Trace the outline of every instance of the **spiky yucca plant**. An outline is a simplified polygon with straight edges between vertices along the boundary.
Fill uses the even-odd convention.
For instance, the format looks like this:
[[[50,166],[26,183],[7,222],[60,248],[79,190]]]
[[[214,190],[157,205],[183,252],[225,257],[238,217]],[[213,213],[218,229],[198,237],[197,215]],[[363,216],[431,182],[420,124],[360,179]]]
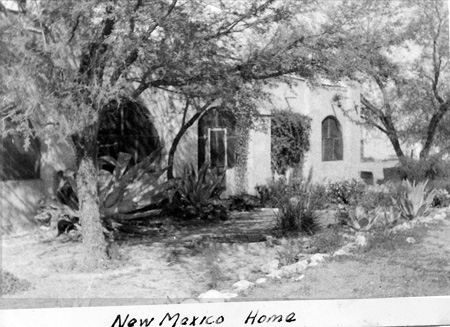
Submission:
[[[434,189],[427,192],[426,188],[428,180],[418,183],[405,180],[402,184],[404,191],[400,195],[398,199],[393,199],[398,208],[401,212],[402,217],[411,220],[419,216],[425,216],[429,214],[433,200],[436,192]]]
[[[115,167],[112,173],[102,170],[102,179],[99,185],[100,212],[103,217],[122,219],[129,219],[143,217],[150,215],[154,212],[154,209],[144,210],[152,204],[157,204],[166,198],[171,196],[173,186],[178,180],[165,181],[162,177],[166,170],[158,167],[157,162],[161,149],[155,151],[135,166],[129,167],[131,155],[126,153],[120,153],[117,160],[109,156],[100,158]]]

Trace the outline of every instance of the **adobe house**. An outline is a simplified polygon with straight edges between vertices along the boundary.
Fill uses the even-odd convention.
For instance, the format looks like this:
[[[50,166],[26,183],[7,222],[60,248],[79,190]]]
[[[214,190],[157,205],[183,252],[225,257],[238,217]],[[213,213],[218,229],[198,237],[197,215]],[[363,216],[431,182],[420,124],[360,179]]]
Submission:
[[[213,166],[226,171],[226,193],[230,195],[244,192],[254,194],[256,185],[263,185],[272,178],[270,120],[272,110],[291,110],[311,117],[310,151],[306,154],[302,173],[307,174],[312,167],[315,182],[354,178],[362,178],[371,184],[383,178],[383,168],[394,166],[398,161],[362,160],[363,156],[370,156],[362,146],[363,128],[353,122],[359,118],[360,96],[358,85],[333,84],[324,82],[313,87],[304,80],[296,79],[291,87],[284,83],[272,90],[273,95],[271,103],[262,103],[256,123],[257,127],[248,131],[245,137],[245,160],[237,162],[236,149],[242,147],[234,119],[223,114],[218,110],[212,110],[189,129],[182,138],[175,156],[175,176],[181,176],[186,165],[191,163],[197,167],[207,160]],[[12,220],[27,221],[35,214],[39,199],[54,192],[56,172],[74,168],[74,155],[68,143],[54,140],[35,140],[28,151],[23,150],[22,140],[17,136],[2,139],[0,150],[0,180],[2,232],[12,228]],[[181,106],[170,94],[160,91],[146,91],[140,99],[141,103],[129,110],[140,114],[121,113],[120,117],[131,116],[128,120],[109,119],[101,136],[100,152],[104,154],[124,151],[120,141],[130,137],[136,145],[146,144],[147,152],[158,145],[163,145],[165,157],[182,121]],[[135,162],[147,154],[131,149]],[[141,127],[139,132],[134,131],[138,121]],[[168,162],[163,157],[162,164]]]

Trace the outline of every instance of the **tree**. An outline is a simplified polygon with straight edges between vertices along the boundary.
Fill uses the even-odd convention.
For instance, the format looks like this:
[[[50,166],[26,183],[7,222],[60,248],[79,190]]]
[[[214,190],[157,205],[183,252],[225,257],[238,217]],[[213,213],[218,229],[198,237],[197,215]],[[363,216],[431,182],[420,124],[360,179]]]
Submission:
[[[77,188],[83,227],[84,265],[88,268],[99,266],[106,258],[105,252],[106,244],[102,235],[97,188],[98,167],[97,158],[97,142],[100,116],[104,111],[119,108],[121,101],[133,101],[149,90],[162,90],[173,93],[183,104],[183,124],[173,142],[168,161],[169,169],[168,178],[172,177],[173,156],[179,141],[186,130],[216,102],[238,116],[247,117],[254,111],[257,101],[267,96],[265,90],[274,78],[280,78],[288,74],[312,76],[315,68],[310,56],[321,37],[313,34],[302,23],[301,14],[311,10],[311,1],[254,0],[245,2],[226,0],[209,1],[191,0],[180,2],[176,0],[130,1],[67,0],[32,2],[22,1],[14,13],[4,10],[0,28],[1,42],[1,95],[4,99],[0,108],[2,119],[16,122],[14,132],[20,132],[27,136],[57,135],[61,139],[71,137],[77,159]],[[28,127],[27,120],[34,121],[33,128]]]
[[[405,156],[401,143],[422,143],[420,157],[424,159],[428,156],[433,145],[439,145],[439,132],[444,132],[450,106],[450,89],[448,81],[450,77],[448,33],[448,10],[445,1],[342,1],[333,11],[327,26],[336,32],[329,48],[328,54],[331,73],[340,78],[344,76],[359,81],[362,86],[361,103],[361,112],[364,123],[381,131],[388,137],[399,159],[403,160]]]

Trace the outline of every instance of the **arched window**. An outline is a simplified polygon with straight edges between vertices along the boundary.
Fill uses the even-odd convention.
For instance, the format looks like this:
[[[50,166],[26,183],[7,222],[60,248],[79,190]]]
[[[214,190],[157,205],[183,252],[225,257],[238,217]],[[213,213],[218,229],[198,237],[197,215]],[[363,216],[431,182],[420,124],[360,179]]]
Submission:
[[[130,164],[133,165],[141,161],[151,153],[160,147],[161,145],[157,130],[152,122],[152,119],[148,110],[145,106],[137,102],[127,99],[121,99],[120,103],[112,101],[106,109],[101,113],[98,140],[99,147],[98,152],[99,157],[104,156],[110,156],[117,159],[120,152],[131,154]],[[112,170],[115,168],[105,163],[103,169]]]
[[[340,124],[338,120],[334,116],[329,116],[323,120],[322,125],[322,161],[334,161],[343,160],[343,145],[342,132]]]

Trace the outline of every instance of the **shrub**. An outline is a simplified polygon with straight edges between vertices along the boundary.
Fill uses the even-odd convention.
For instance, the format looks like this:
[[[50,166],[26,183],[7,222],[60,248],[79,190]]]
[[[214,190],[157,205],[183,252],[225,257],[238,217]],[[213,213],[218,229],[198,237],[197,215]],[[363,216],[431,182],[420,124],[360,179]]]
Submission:
[[[425,159],[418,160],[407,158],[402,162],[399,168],[402,177],[411,181],[421,182],[426,180],[449,179],[450,177],[450,162],[443,160],[440,155],[434,155],[436,156],[431,156]]]
[[[445,189],[437,189],[435,192],[435,193],[432,204],[433,207],[446,207],[450,205],[450,196],[449,192]]]
[[[320,227],[316,212],[320,207],[322,203],[320,198],[316,192],[316,186],[311,182],[312,174],[310,173],[307,180],[297,180],[291,184],[285,185],[284,192],[277,200],[277,206],[279,210],[277,217],[277,227],[283,232],[291,232],[295,233],[300,232],[305,232],[311,235],[315,233]]]
[[[354,179],[350,179],[352,180],[347,180],[335,182],[330,182],[327,186],[327,194],[330,201],[337,204],[346,204],[344,205],[352,204],[356,204],[362,197],[364,193],[366,188],[366,184],[361,181]]]
[[[287,198],[291,198],[297,196],[301,196],[304,192],[302,184],[304,183],[304,180],[300,178],[294,179],[288,182],[284,177],[276,180],[272,180],[266,185],[257,185],[255,188],[259,196],[261,206],[266,207],[276,207]],[[327,205],[328,197],[326,186],[317,184],[312,185],[309,181],[311,196],[317,205],[317,210],[321,209]]]
[[[392,196],[390,192],[382,192],[378,191],[368,190],[362,195],[357,204],[367,210],[372,210],[377,208],[380,207],[384,208],[389,207],[393,205]]]
[[[258,207],[260,207],[261,203],[259,198],[255,196],[243,193],[238,195],[232,196],[230,198],[229,210],[244,211],[251,211]]]

